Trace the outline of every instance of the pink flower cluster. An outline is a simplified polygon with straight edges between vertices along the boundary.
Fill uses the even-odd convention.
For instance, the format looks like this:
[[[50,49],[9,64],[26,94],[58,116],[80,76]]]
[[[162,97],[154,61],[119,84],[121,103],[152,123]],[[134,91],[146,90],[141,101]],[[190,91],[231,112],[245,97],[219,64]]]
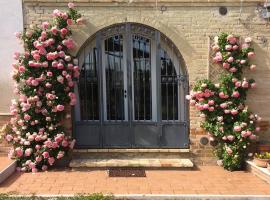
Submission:
[[[213,61],[217,63],[221,63],[223,67],[224,68],[228,70],[229,72],[234,73],[238,71],[240,66],[241,67],[246,67],[248,64],[248,59],[253,58],[256,54],[252,51],[251,51],[247,53],[247,57],[244,59],[237,59],[233,56],[235,53],[235,51],[238,51],[242,49],[247,49],[249,48],[252,41],[251,37],[250,39],[249,37],[245,39],[245,43],[241,45],[240,47],[238,38],[232,35],[228,35],[227,38],[227,43],[224,48],[225,48],[225,52],[221,52],[221,48],[218,43],[219,42],[215,42],[212,46],[212,50],[215,52],[215,56],[213,57]],[[255,70],[256,66],[255,64],[249,66],[250,70]]]
[[[28,30],[24,34],[16,33],[16,37],[22,39],[26,38],[27,42],[23,41],[26,47],[24,53],[15,52],[13,57],[18,62],[13,64],[14,71],[13,76],[16,82],[14,91],[19,95],[18,100],[13,100],[10,109],[13,116],[11,120],[13,134],[8,134],[5,139],[14,145],[14,148],[10,151],[9,156],[14,157],[19,161],[19,170],[36,172],[39,170],[46,170],[58,160],[64,157],[69,149],[74,147],[75,142],[63,132],[61,120],[68,103],[71,105],[76,105],[76,96],[73,91],[74,83],[73,78],[79,78],[79,72],[78,61],[67,52],[75,47],[75,43],[70,36],[71,32],[68,26],[72,24],[73,20],[82,22],[81,18],[71,19],[70,13],[62,12],[58,10],[53,10],[53,16],[58,19],[53,22],[55,23],[43,22],[38,30],[34,29]],[[72,12],[74,8],[74,4],[69,2],[68,6]],[[28,45],[29,38],[33,41],[32,45]],[[66,27],[63,27],[64,22],[66,22]],[[61,29],[59,24],[61,21]]]

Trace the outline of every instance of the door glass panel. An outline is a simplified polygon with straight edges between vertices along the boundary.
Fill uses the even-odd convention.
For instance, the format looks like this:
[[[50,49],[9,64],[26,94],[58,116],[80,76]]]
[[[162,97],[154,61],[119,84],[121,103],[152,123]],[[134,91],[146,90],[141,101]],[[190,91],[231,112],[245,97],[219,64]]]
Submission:
[[[123,35],[116,35],[105,40],[105,65],[106,87],[106,105],[107,117],[106,115],[107,120],[125,120],[125,114],[124,105],[125,101],[124,90],[124,81],[123,58]]]
[[[133,35],[132,39],[133,53],[133,81],[134,103],[134,120],[152,120],[152,103],[151,80],[151,48],[150,39],[146,38],[139,35]]]
[[[162,106],[162,120],[178,120],[178,77],[176,72],[175,67],[171,59],[165,50],[161,49],[160,51],[161,69],[161,92],[162,100],[161,98]]]
[[[97,67],[96,63],[97,59],[96,48],[93,48],[90,52],[89,54],[85,55],[84,62],[84,63],[81,68],[80,72],[79,85],[78,83],[80,99],[81,119],[84,120],[99,120],[99,109],[98,80]]]

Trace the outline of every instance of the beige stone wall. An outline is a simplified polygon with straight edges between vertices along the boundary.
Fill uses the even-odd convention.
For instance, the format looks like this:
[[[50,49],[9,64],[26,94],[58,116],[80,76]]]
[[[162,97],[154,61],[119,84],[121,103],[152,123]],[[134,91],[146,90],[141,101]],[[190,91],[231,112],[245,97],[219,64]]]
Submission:
[[[240,13],[240,1],[228,0],[196,0],[191,1],[183,0],[164,0],[160,1],[148,0],[136,0],[131,3],[126,3],[129,1],[119,0],[114,1],[108,0],[104,1],[100,0],[76,0],[78,9],[83,15],[86,20],[86,24],[82,27],[78,28],[74,27],[74,35],[77,45],[77,49],[72,53],[76,54],[85,41],[97,31],[103,28],[116,23],[133,22],[144,24],[155,28],[163,33],[173,41],[181,53],[187,66],[191,86],[196,79],[208,77],[208,72],[209,36],[213,36],[222,31],[237,34],[244,37],[251,36],[254,40],[254,46],[256,50],[257,56],[253,61],[258,66],[255,72],[247,74],[248,77],[253,77],[257,82],[257,89],[250,91],[248,97],[248,104],[252,110],[262,116],[264,120],[270,120],[270,108],[268,104],[270,100],[270,48],[269,44],[270,40],[270,26],[266,26],[266,21],[260,18],[255,12],[257,6],[258,0],[252,0],[244,1],[241,16]],[[23,10],[24,14],[24,19],[26,27],[32,24],[39,24],[44,20],[48,20],[52,12],[55,8],[66,9],[66,0],[24,0]],[[204,133],[199,127],[199,120],[198,115],[192,107],[190,116],[192,148],[194,154],[201,157],[200,162],[210,161],[212,155],[209,147],[202,147],[198,142],[200,138]],[[221,16],[218,11],[220,5],[228,6],[228,14],[225,16]],[[163,12],[159,11],[161,6],[166,6],[167,10]],[[266,132],[264,138],[270,139],[269,132]],[[264,38],[269,42],[263,43],[262,38]]]

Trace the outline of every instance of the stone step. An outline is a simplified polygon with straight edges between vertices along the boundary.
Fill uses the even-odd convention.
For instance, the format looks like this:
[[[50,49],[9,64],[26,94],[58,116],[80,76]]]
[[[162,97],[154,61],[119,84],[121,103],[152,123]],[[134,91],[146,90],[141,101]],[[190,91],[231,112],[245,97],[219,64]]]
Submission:
[[[246,162],[246,170],[250,172],[256,176],[270,184],[270,169],[260,167],[256,166],[254,162],[249,160],[247,161]]]
[[[121,167],[137,167],[156,168],[191,168],[194,166],[191,160],[190,159],[170,158],[161,158],[163,159],[155,158],[133,158],[123,157],[121,158],[76,158],[72,159],[69,165],[70,167],[75,168],[100,168]]]
[[[190,149],[74,149],[73,152],[76,153],[189,153],[190,151]]]
[[[8,177],[14,173],[16,168],[16,161],[8,159],[6,155],[4,156],[0,156],[0,184],[5,181]]]

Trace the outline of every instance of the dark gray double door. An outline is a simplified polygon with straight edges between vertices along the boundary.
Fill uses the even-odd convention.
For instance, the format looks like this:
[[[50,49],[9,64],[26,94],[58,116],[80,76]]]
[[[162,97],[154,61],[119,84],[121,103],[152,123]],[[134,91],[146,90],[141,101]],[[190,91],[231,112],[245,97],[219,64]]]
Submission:
[[[161,39],[159,32],[148,28],[142,27],[136,24],[121,24],[99,32],[94,40],[88,44],[80,54],[79,59],[79,63],[81,70],[81,74],[76,89],[79,102],[75,109],[74,135],[77,140],[77,146],[83,148],[188,148],[188,128],[185,113],[185,108],[182,113],[183,106],[181,103],[185,104],[184,94],[185,88],[185,76],[182,76],[178,61],[173,62],[168,50],[163,50],[160,43]]]

